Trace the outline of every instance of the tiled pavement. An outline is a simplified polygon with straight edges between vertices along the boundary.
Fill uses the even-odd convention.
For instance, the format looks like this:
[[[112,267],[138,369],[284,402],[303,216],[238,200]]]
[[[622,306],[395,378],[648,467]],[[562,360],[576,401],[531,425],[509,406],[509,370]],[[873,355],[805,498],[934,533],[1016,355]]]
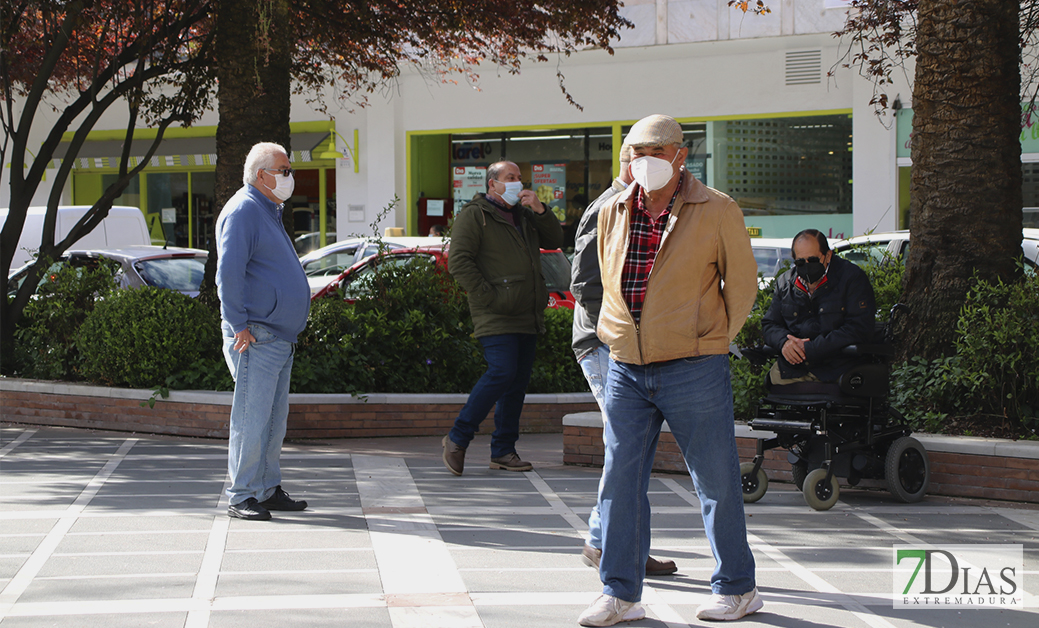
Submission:
[[[277,513],[270,522],[248,522],[226,518],[224,442],[71,430],[0,427],[0,627],[166,627],[361,626],[403,628],[527,628],[570,626],[600,589],[598,575],[578,558],[587,514],[595,499],[598,471],[562,466],[561,435],[523,435],[519,451],[536,464],[534,473],[517,474],[486,469],[487,438],[481,437],[472,445],[465,475],[456,479],[442,468],[438,438],[381,439],[287,444],[283,456],[285,489],[312,504],[304,513]],[[891,546],[896,543],[1012,543],[1025,545],[1025,590],[1039,590],[1039,506],[931,498],[914,505],[895,504],[885,492],[842,491],[840,503],[829,512],[813,512],[789,485],[773,484],[763,500],[746,508],[765,610],[738,623],[743,626],[910,628],[915,627],[1039,626],[1039,606],[1030,596],[1026,610],[907,611],[891,609]],[[649,617],[623,626],[700,626],[693,613],[709,593],[706,581],[713,567],[689,477],[660,475],[652,481],[653,554],[678,561],[679,575],[649,580],[644,599]]]

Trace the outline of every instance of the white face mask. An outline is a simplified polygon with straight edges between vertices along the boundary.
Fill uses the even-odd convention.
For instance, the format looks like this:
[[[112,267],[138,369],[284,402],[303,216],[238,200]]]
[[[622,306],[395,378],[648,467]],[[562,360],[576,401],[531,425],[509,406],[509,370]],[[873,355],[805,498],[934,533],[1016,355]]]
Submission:
[[[276,198],[283,202],[287,200],[291,197],[294,190],[294,175],[275,174],[276,184],[274,188],[267,187]]]
[[[505,186],[505,191],[499,195],[503,202],[510,206],[515,205],[519,199],[519,194],[523,188],[522,182],[504,182],[498,181]]]
[[[631,161],[630,168],[633,179],[642,187],[648,191],[653,191],[665,187],[674,175],[672,166],[678,155],[677,151],[671,162],[667,162],[660,158],[648,156],[639,157]]]

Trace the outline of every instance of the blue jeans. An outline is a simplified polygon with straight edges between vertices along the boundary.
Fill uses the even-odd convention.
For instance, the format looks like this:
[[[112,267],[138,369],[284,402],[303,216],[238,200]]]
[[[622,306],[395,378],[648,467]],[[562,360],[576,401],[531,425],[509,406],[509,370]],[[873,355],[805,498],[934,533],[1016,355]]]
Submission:
[[[475,385],[449,433],[451,440],[461,447],[466,448],[473,438],[480,424],[495,406],[495,430],[492,435],[491,446],[491,458],[499,458],[514,452],[519,435],[519,421],[534,361],[537,338],[536,334],[504,334],[479,337],[488,366],[487,370]]]
[[[738,457],[735,443],[733,407],[728,356],[712,355],[644,365],[631,365],[611,361],[606,391],[607,421],[605,427],[606,454],[600,492],[603,552],[599,570],[605,593],[629,601],[641,600],[645,564],[649,554],[650,530],[650,506],[647,494],[652,464],[662,424],[665,419],[681,450],[698,493],[706,536],[717,564],[711,579],[712,592],[725,595],[744,594],[755,587],[755,564],[747,540]]]
[[[605,423],[605,390],[609,369],[609,347],[602,343],[598,348],[579,359],[579,364],[595,399],[600,408]],[[597,549],[602,549],[601,532],[601,521],[598,500],[591,510],[588,523],[589,529],[587,543]]]
[[[228,469],[232,484],[228,490],[229,504],[238,504],[251,497],[263,502],[272,495],[275,487],[281,484],[280,456],[282,444],[286,431],[289,406],[288,397],[294,345],[275,336],[263,326],[251,324],[247,327],[256,340],[242,354],[234,349],[234,332],[228,324],[222,323],[223,352],[235,384],[230,420]]]

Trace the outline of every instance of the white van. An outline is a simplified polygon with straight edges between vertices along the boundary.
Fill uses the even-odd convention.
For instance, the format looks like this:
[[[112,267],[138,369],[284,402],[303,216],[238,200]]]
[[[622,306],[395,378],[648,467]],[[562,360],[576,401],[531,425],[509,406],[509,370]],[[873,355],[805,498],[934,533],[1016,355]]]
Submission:
[[[104,220],[93,230],[71,245],[69,249],[106,249],[151,244],[151,239],[143,213],[137,207],[113,206]],[[46,207],[29,207],[22,232],[11,265],[12,271],[31,261],[40,247],[46,211]],[[59,206],[55,227],[55,242],[60,242],[86,213],[91,206]],[[9,212],[8,208],[0,208],[0,229],[6,221]]]

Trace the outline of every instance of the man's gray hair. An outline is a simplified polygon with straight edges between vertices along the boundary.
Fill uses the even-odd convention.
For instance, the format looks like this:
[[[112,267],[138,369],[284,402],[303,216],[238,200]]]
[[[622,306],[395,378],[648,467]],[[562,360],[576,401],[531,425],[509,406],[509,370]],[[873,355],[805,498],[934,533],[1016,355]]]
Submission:
[[[243,174],[243,182],[247,185],[251,185],[255,183],[258,178],[258,170],[265,169],[273,168],[279,154],[288,156],[287,152],[280,144],[269,142],[261,142],[254,145],[250,150],[246,158]]]
[[[510,162],[504,161],[500,161],[492,164],[487,169],[485,182],[486,186],[486,191],[490,191],[489,185],[492,180],[496,180],[500,173]]]

